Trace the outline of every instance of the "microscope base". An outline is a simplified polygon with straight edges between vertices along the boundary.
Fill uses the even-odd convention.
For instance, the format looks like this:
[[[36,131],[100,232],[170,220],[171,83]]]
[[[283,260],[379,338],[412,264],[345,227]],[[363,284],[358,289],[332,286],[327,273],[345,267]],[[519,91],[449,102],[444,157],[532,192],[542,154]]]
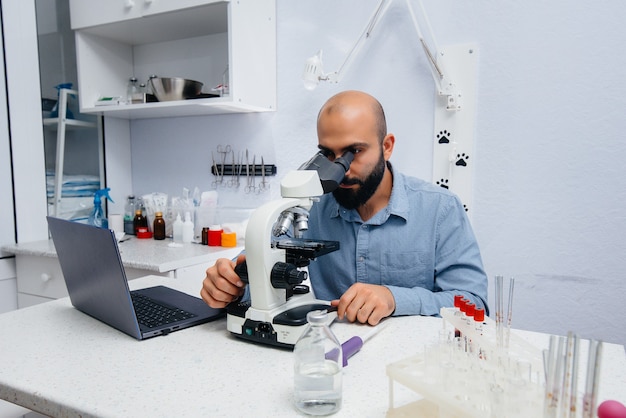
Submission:
[[[306,304],[275,312],[266,312],[266,320],[256,320],[248,318],[246,314],[250,308],[250,302],[241,302],[227,308],[227,327],[230,332],[237,337],[250,341],[289,349],[293,349],[295,344],[304,331],[307,324],[306,316],[308,312],[315,310],[327,310],[331,309],[329,302],[312,300]],[[329,324],[337,317],[334,311],[329,317]],[[285,309],[284,305],[281,309]]]

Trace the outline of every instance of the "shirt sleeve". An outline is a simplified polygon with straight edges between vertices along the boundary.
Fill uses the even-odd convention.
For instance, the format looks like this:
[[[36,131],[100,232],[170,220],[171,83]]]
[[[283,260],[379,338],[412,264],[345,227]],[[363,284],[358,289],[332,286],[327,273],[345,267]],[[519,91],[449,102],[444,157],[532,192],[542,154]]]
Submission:
[[[487,296],[487,279],[483,266],[478,245],[470,224],[460,200],[455,197],[439,211],[436,222],[435,253],[434,290],[430,290],[420,286],[412,287],[387,286],[394,296],[396,307],[393,316],[408,315],[439,315],[441,307],[453,307],[454,294],[462,294],[478,307],[483,307],[488,315]]]

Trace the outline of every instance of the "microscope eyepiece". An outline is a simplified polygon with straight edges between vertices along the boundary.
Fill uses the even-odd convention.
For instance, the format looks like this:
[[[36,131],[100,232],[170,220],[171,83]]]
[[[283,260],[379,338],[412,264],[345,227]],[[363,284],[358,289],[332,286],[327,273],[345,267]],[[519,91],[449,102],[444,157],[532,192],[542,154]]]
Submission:
[[[323,153],[319,152],[312,158],[300,167],[300,170],[313,170],[317,171],[321,182],[324,193],[329,193],[336,189],[343,180],[347,171],[354,158],[354,153],[350,151],[346,151],[342,156],[337,158],[331,162]]]

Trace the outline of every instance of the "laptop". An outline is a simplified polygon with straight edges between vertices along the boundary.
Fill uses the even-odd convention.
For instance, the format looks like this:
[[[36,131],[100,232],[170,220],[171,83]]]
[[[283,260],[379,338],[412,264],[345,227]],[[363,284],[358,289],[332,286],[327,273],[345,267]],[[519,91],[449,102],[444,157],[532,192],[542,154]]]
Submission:
[[[114,231],[48,216],[47,221],[56,250],[71,302],[75,308],[137,339],[141,340],[159,335],[165,335],[171,332],[208,322],[223,317],[226,310],[211,308],[199,298],[164,286],[157,286],[133,291],[129,290],[128,283],[122,263]]]

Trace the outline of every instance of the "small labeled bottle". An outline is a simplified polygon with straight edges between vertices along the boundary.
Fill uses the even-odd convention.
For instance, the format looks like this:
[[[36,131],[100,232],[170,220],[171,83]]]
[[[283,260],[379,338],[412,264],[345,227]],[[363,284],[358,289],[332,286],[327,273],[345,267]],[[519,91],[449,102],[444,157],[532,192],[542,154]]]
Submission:
[[[294,400],[296,408],[301,412],[311,415],[328,415],[336,412],[341,408],[342,400],[342,375],[343,355],[341,345],[328,326],[327,311],[318,310],[309,312],[307,316],[308,325],[304,332],[295,345],[294,350]]]
[[[137,229],[141,227],[143,227],[147,228],[148,226],[147,218],[143,215],[143,213],[141,209],[136,209],[134,218],[133,222],[134,232],[135,230],[135,235],[137,235]]]
[[[185,221],[183,222],[182,233],[182,242],[185,243],[190,243],[193,241],[194,233],[194,225],[192,221],[191,222],[191,217],[190,212],[186,212],[185,215]]]
[[[164,240],[166,237],[166,226],[164,218],[163,220],[162,212],[155,212],[155,218],[153,222],[153,236],[155,240]]]

